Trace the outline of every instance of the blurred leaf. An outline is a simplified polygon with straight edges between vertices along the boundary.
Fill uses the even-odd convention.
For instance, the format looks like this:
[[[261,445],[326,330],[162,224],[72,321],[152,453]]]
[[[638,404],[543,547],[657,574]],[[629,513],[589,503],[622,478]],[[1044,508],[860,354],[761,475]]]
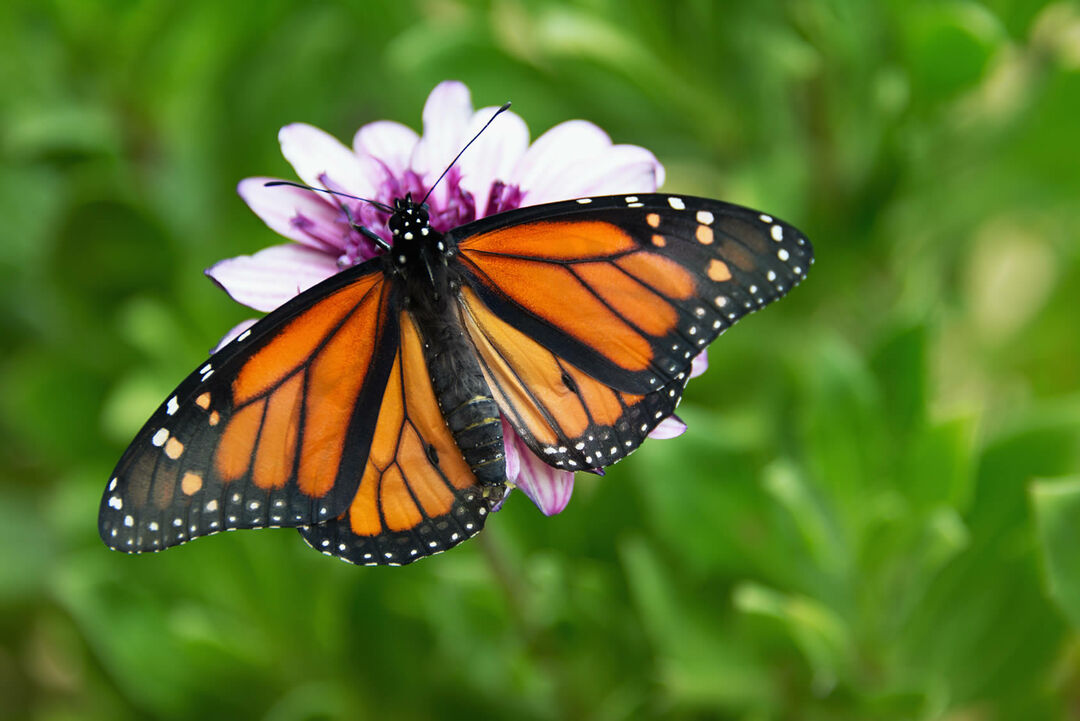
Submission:
[[[900,480],[905,494],[919,510],[944,505],[963,510],[971,500],[975,469],[975,437],[977,418],[975,414],[970,413],[933,423],[916,435],[910,448],[905,452]]]
[[[1080,476],[1056,479],[1045,479],[1034,481],[1029,490],[1037,526],[1048,591],[1074,626],[1080,626]]]
[[[916,84],[928,97],[951,95],[973,85],[982,75],[992,54],[1005,37],[996,17],[987,8],[977,3],[960,0],[938,3],[919,3],[914,8],[914,18],[906,25],[908,46]]]
[[[814,692],[821,695],[831,692],[848,657],[851,640],[845,623],[831,611],[813,599],[786,595],[754,583],[744,583],[735,588],[733,597],[734,607],[745,613],[767,616],[782,622],[792,640],[804,655],[814,674]]]
[[[909,432],[923,421],[926,412],[927,390],[926,369],[927,337],[926,328],[922,325],[912,325],[899,329],[889,336],[872,357],[871,361],[873,370],[880,380],[886,404],[890,411],[888,418],[897,425],[897,431]]]
[[[755,659],[717,633],[716,618],[724,616],[728,601],[722,598],[680,599],[654,552],[639,540],[623,543],[621,556],[640,617],[658,651],[660,664],[659,673],[666,689],[678,703],[697,705],[717,705],[724,708],[760,707],[767,704],[770,691],[768,678]],[[702,609],[707,615],[698,616]]]

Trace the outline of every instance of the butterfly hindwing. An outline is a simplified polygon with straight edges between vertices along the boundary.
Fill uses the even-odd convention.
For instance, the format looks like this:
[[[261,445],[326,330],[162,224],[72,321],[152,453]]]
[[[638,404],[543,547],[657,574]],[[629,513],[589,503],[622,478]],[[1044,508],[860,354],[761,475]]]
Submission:
[[[481,486],[458,448],[440,410],[425,362],[420,334],[408,313],[402,312],[400,322],[401,340],[378,412],[373,441],[354,500],[339,519],[301,529],[302,535],[313,548],[361,565],[400,565],[449,549],[479,532],[493,503],[502,499],[504,485]]]
[[[116,466],[101,502],[99,532],[108,546],[130,552],[158,550],[223,530],[272,526],[302,526],[339,516],[353,499],[374,430],[374,418],[364,410],[379,404],[396,351],[388,286],[376,266],[359,266],[305,292],[239,335],[181,383],[141,430]]]
[[[767,215],[727,203],[691,197],[653,194],[595,198],[524,208],[450,231],[458,245],[468,284],[462,291],[463,316],[504,414],[533,450],[549,464],[567,469],[605,466],[631,452],[678,403],[694,357],[739,318],[781,297],[803,278],[813,258],[810,244],[798,230]]]

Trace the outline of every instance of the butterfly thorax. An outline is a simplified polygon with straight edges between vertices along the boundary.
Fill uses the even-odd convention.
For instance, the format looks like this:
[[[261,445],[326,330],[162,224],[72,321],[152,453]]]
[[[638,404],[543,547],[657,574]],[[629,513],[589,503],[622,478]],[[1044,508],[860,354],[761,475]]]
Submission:
[[[385,271],[395,289],[396,300],[412,318],[423,340],[423,350],[428,372],[442,415],[466,461],[482,485],[501,487],[505,480],[504,442],[499,411],[477,359],[477,353],[462,324],[460,306],[456,301],[461,282],[453,243],[430,226],[427,208],[407,197],[395,201],[395,211],[388,223],[394,239]]]
[[[449,262],[456,252],[456,247],[430,225],[427,205],[414,203],[409,196],[395,200],[394,211],[388,223],[394,242],[386,257],[386,274],[403,289],[405,306],[411,309],[422,307],[432,311],[447,305],[452,289],[450,266]]]

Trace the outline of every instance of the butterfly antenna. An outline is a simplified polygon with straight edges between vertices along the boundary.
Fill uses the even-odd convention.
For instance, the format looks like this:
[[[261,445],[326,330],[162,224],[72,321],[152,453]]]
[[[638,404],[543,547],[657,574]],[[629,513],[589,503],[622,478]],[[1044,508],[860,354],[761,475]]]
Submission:
[[[469,146],[478,139],[481,134],[488,128],[498,115],[507,110],[511,107],[511,103],[507,102],[496,110],[488,121],[466,145],[462,149],[455,157],[435,182],[431,186],[420,203],[421,206],[426,202],[428,198],[438,184],[443,179]]]
[[[393,214],[394,210],[389,206],[380,202],[341,192],[327,189],[318,188],[303,184],[289,181],[279,180],[266,182],[264,187],[283,186],[290,186],[333,195],[345,197],[358,200],[372,205],[384,212]]]

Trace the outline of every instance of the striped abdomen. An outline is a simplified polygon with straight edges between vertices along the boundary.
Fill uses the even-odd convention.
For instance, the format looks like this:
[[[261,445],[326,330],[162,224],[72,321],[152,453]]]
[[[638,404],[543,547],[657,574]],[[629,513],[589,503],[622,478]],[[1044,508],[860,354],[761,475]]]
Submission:
[[[505,483],[505,452],[500,413],[482,373],[475,351],[453,314],[447,309],[447,315],[437,318],[422,313],[414,316],[424,341],[424,356],[435,394],[444,418],[467,463],[482,485]]]

